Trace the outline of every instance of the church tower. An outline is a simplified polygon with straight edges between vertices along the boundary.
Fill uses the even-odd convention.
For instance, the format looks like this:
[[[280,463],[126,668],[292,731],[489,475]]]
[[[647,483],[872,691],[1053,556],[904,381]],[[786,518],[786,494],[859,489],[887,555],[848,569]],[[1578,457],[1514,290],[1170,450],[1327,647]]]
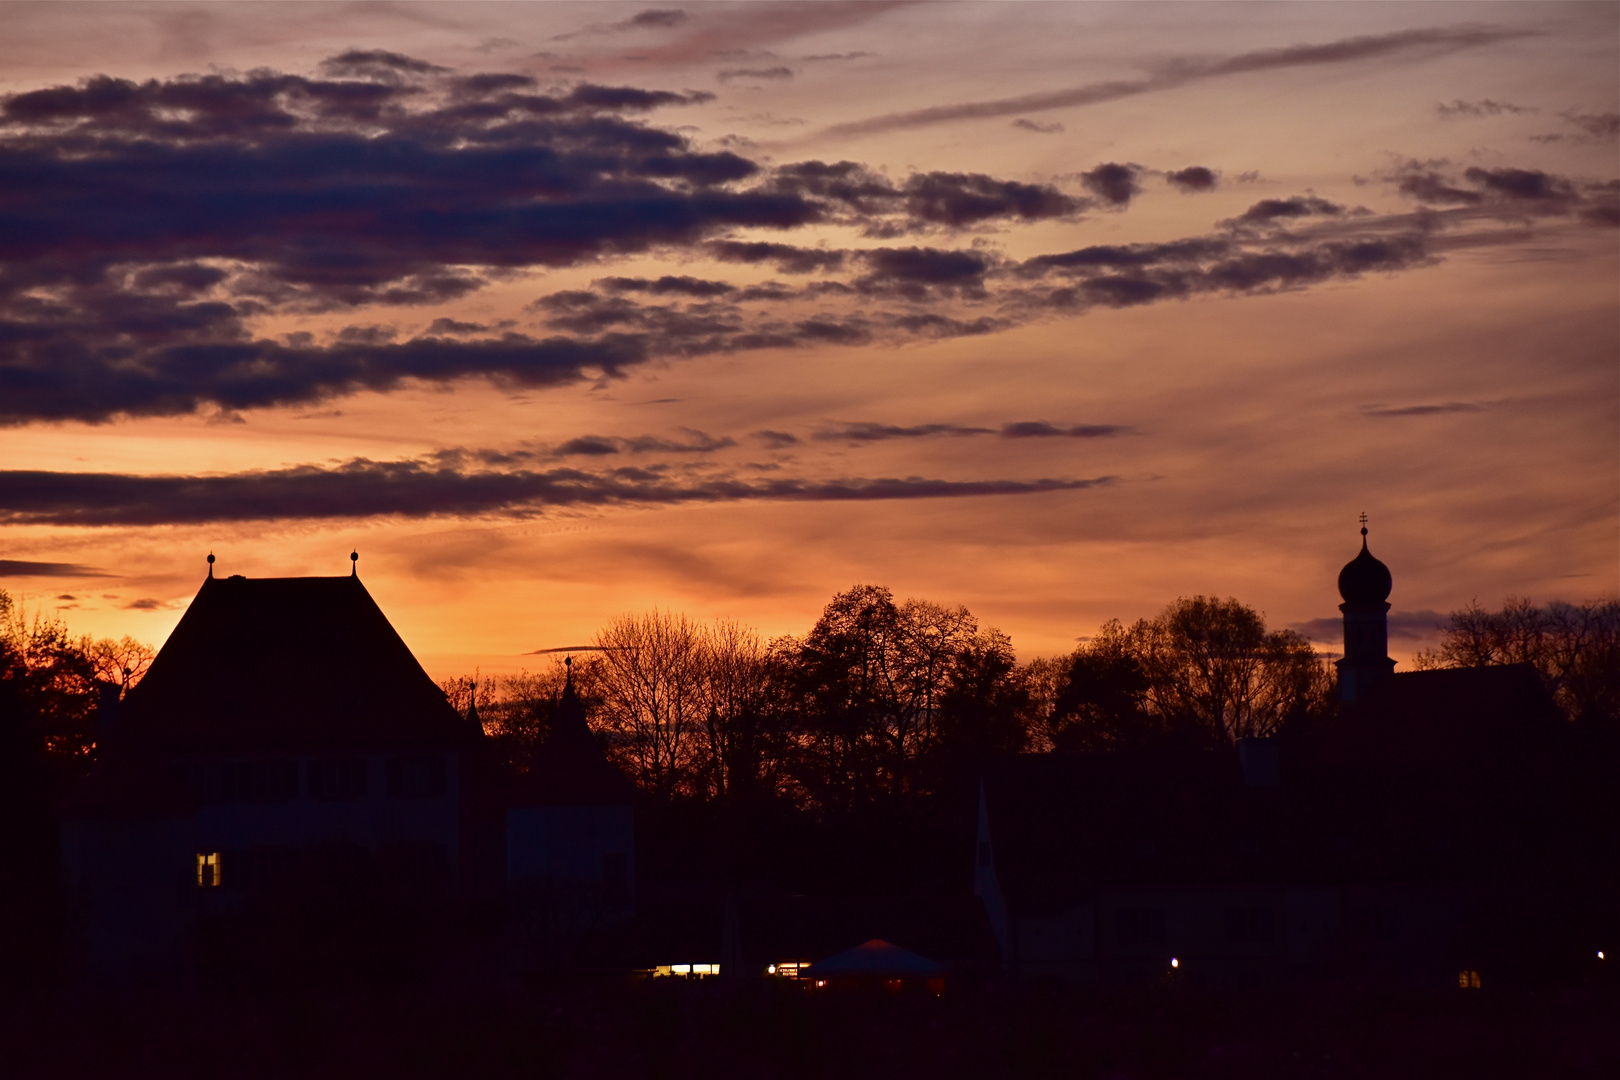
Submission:
[[[1341,571],[1338,578],[1338,587],[1344,602],[1340,605],[1344,626],[1344,656],[1337,663],[1341,701],[1349,705],[1362,698],[1375,682],[1392,673],[1395,663],[1387,654],[1387,613],[1391,607],[1387,600],[1392,588],[1392,578],[1387,566],[1370,554],[1367,545],[1366,514],[1361,516],[1362,549]]]

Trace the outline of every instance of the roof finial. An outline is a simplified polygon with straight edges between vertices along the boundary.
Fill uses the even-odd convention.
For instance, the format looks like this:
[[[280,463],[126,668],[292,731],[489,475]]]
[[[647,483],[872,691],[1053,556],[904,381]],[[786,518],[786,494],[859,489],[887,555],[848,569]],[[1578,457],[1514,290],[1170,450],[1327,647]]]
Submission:
[[[357,569],[358,555],[357,550],[352,550],[350,555],[351,563],[351,577],[357,577]]]
[[[213,565],[215,562],[215,555],[211,552],[207,555],[208,571],[208,578],[213,579]]]
[[[572,655],[564,655],[565,675],[565,688],[571,687],[572,671]]]
[[[1359,519],[1361,527],[1360,531],[1362,536],[1365,538],[1368,534],[1367,525],[1368,517],[1364,511],[1359,515]]]

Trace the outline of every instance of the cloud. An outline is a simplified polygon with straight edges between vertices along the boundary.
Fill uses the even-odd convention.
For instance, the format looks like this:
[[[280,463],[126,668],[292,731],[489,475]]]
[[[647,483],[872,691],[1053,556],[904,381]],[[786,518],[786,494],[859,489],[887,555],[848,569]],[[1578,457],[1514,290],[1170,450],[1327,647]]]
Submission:
[[[736,441],[729,437],[716,438],[696,429],[683,429],[687,436],[685,440],[670,440],[648,435],[635,437],[583,436],[564,442],[553,451],[554,456],[604,456],[622,453],[643,454],[655,452],[684,454],[689,453],[707,453],[736,446]]]
[[[1388,418],[1483,412],[1486,407],[1477,403],[1459,402],[1440,403],[1397,407],[1373,406],[1363,406],[1361,410],[1364,415],[1377,418]]]
[[[750,242],[724,240],[711,242],[706,247],[712,256],[723,262],[755,264],[765,262],[773,262],[780,273],[803,274],[821,270],[836,270],[843,266],[847,253],[843,251],[801,247],[780,242],[758,241]]]
[[[1459,26],[1409,29],[1386,34],[1353,37],[1326,43],[1255,51],[1220,60],[1188,58],[1172,59],[1160,65],[1155,73],[1139,80],[1116,80],[989,101],[969,102],[878,116],[830,126],[818,134],[822,136],[850,137],[966,120],[1015,116],[1021,113],[1098,104],[1214,78],[1303,67],[1326,66],[1391,57],[1428,58],[1532,35],[1535,31],[1491,26]]]
[[[1026,421],[1004,425],[998,434],[1003,438],[1012,439],[1061,437],[1088,439],[1110,437],[1128,432],[1129,428],[1118,425],[1078,425],[1066,427],[1055,426],[1042,421]]]
[[[1461,116],[1479,117],[1509,114],[1535,113],[1540,110],[1487,99],[1471,102],[1456,100],[1449,104],[1441,103],[1436,106],[1437,114],[1443,119],[1451,119]]]
[[[1597,114],[1580,113],[1570,110],[1559,114],[1562,118],[1581,129],[1589,136],[1595,139],[1612,140],[1620,137],[1620,113],[1608,112]]]
[[[906,210],[920,221],[959,227],[999,218],[1014,218],[1026,221],[1037,221],[1074,216],[1087,207],[1087,201],[1068,196],[1051,186],[997,180],[984,174],[932,172],[910,177],[904,187]]]
[[[791,433],[765,429],[753,433],[752,437],[758,440],[770,449],[779,449],[799,444],[800,440]]]
[[[855,422],[818,430],[813,433],[813,438],[822,441],[845,441],[858,443],[943,436],[961,437],[994,434],[994,429],[943,424],[930,424],[911,426],[899,426],[868,422]]]
[[[154,598],[140,598],[123,605],[124,610],[149,611],[160,610],[167,606],[161,601]]]
[[[917,477],[810,479],[784,477],[746,480],[724,475],[677,480],[659,469],[626,467],[597,472],[573,469],[468,472],[411,461],[380,462],[358,459],[336,467],[305,466],[279,470],[208,476],[0,471],[0,522],[80,526],[135,526],[267,520],[320,520],[391,516],[412,517],[540,514],[549,506],[670,505],[693,502],[782,501],[864,501],[1018,495],[1084,490],[1116,483],[1115,478],[957,481]]]
[[[791,68],[781,65],[762,68],[739,68],[725,69],[718,72],[716,77],[719,82],[725,83],[738,79],[752,79],[776,81],[792,80],[795,73]]]
[[[1576,183],[1568,178],[1540,170],[1512,167],[1488,168],[1472,166],[1464,170],[1460,179],[1443,172],[1445,162],[1413,162],[1406,163],[1385,178],[1396,181],[1399,193],[1426,203],[1468,208],[1473,206],[1510,220],[1521,218],[1525,213],[1560,214],[1580,206],[1583,200]],[[1606,189],[1600,187],[1592,191],[1601,206]]]
[[[615,293],[638,292],[661,296],[676,295],[704,298],[724,296],[736,292],[737,288],[728,283],[685,276],[664,275],[657,279],[614,277],[599,279],[592,284]]]
[[[1213,190],[1217,187],[1219,174],[1214,170],[1201,166],[1190,166],[1166,174],[1167,182],[1186,193],[1204,192]]]
[[[628,18],[612,23],[594,23],[580,30],[553,36],[551,40],[556,41],[572,40],[584,36],[596,36],[621,33],[628,31],[669,29],[682,25],[690,18],[685,11],[680,9],[655,9],[643,10]]]
[[[1517,201],[1566,203],[1575,199],[1574,187],[1569,181],[1538,170],[1511,168],[1488,169],[1470,166],[1464,173],[1466,179],[1488,192]]]
[[[0,578],[11,577],[107,577],[112,576],[103,571],[77,563],[41,562],[22,560],[0,559]]]
[[[1013,127],[1039,134],[1059,134],[1065,131],[1064,124],[1055,121],[1044,123],[1025,118],[1018,118],[1011,122]]]
[[[1084,186],[1095,193],[1111,206],[1123,208],[1128,205],[1133,197],[1142,190],[1138,177],[1142,171],[1140,167],[1132,164],[1104,163],[1081,175]]]
[[[831,201],[848,211],[850,223],[867,225],[869,234],[892,234],[918,226],[936,225],[959,228],[997,219],[1033,221],[1072,217],[1087,208],[1089,201],[1068,196],[1053,186],[1000,180],[985,174],[935,171],[912,175],[900,186],[856,162],[844,161],[833,163],[812,160],[782,165],[771,175],[770,190]]]
[[[1264,199],[1252,205],[1236,219],[1231,219],[1231,223],[1240,225],[1257,224],[1268,224],[1275,221],[1313,216],[1342,216],[1346,211],[1345,207],[1327,200],[1311,196],[1297,196],[1283,199]]]

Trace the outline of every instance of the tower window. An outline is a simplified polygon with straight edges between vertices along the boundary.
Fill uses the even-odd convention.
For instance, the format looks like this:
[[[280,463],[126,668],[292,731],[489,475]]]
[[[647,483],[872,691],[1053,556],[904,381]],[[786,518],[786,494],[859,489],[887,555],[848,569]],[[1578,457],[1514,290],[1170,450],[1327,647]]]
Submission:
[[[219,852],[197,853],[197,883],[199,887],[209,888],[218,887],[222,884],[221,871],[221,856]]]

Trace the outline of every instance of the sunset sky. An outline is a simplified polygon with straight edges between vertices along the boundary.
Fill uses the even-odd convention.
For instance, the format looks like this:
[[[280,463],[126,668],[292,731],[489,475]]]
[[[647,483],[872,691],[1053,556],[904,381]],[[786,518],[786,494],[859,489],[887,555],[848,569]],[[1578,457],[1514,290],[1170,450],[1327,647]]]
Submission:
[[[767,635],[805,632],[831,594],[861,582],[972,610],[1029,657],[1066,651],[1106,619],[1147,617],[1180,595],[1231,595],[1336,648],[1336,571],[1357,549],[1359,512],[1394,577],[1391,650],[1403,660],[1464,603],[1612,597],[1620,582],[1620,8],[1614,4],[784,3],[741,4],[5,4],[0,60],[0,587],[78,631],[162,642],[199,586],[211,550],[220,575],[346,574],[355,548],[362,579],[435,677],[537,666],[529,651],[582,643],[611,615],[656,607],[745,621]]]

